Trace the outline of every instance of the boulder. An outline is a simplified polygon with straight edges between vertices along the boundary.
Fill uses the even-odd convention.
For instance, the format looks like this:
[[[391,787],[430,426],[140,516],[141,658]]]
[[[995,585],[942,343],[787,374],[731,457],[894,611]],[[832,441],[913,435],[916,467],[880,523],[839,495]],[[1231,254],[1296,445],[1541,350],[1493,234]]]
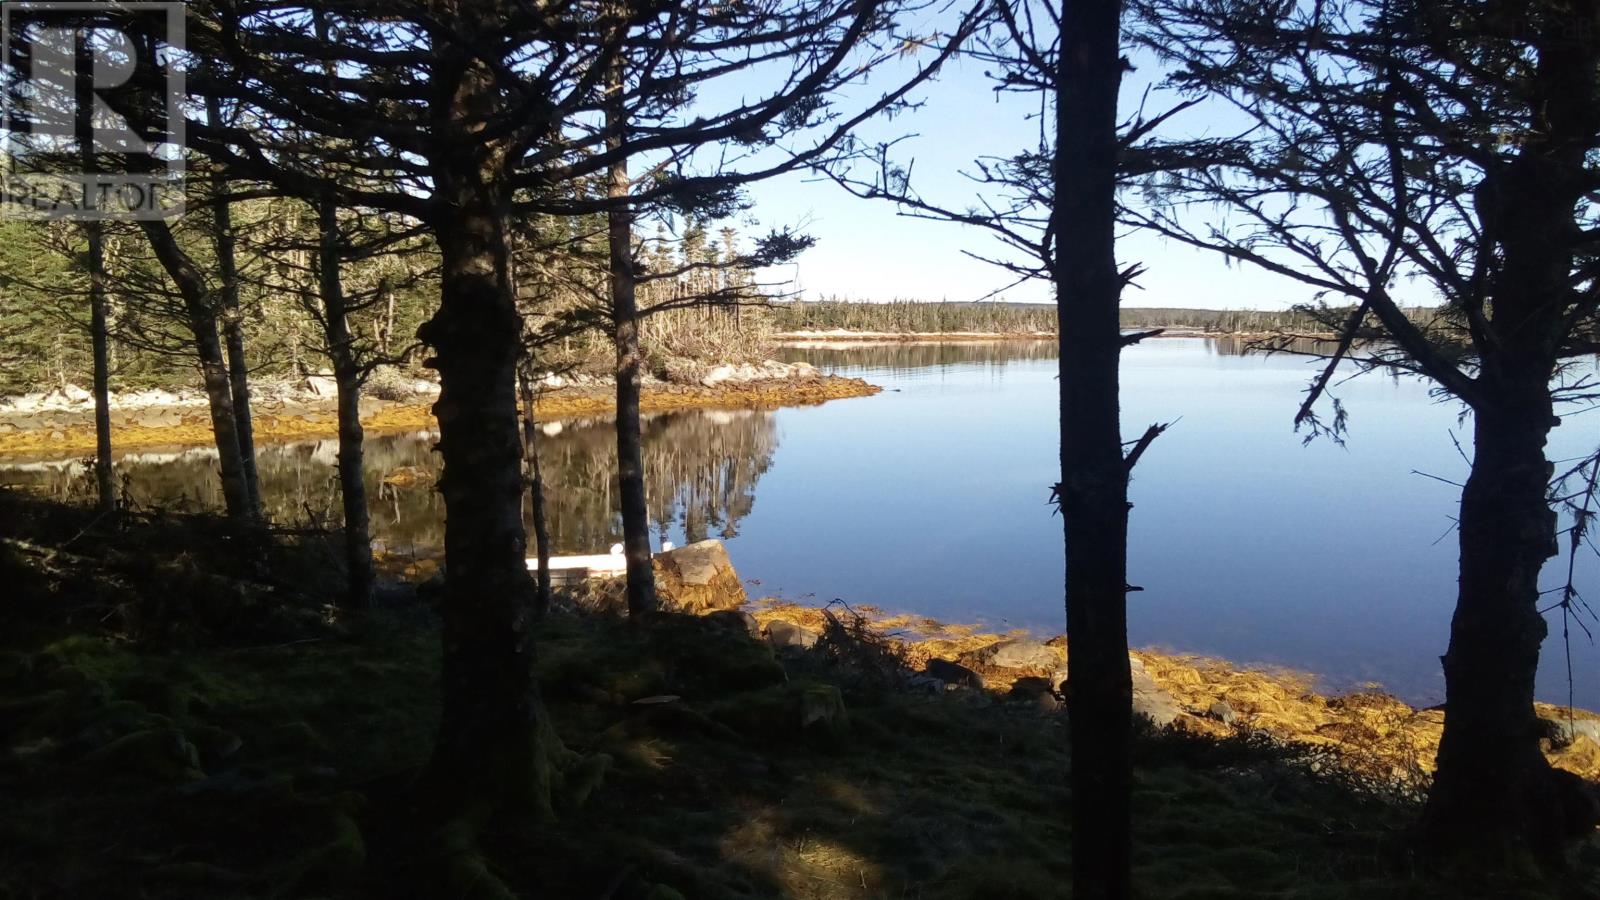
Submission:
[[[704,614],[712,611],[738,609],[747,599],[743,586],[721,541],[712,539],[655,554],[656,587],[664,608],[694,614]]]
[[[768,641],[776,648],[791,648],[810,649],[820,638],[820,633],[800,625],[782,620],[774,620],[766,624],[765,631]]]
[[[707,619],[724,625],[733,631],[743,631],[751,637],[759,640],[762,636],[762,628],[754,616],[743,610],[718,610],[707,614]]]
[[[706,387],[714,387],[733,378],[736,372],[733,366],[724,364],[714,367],[703,375],[700,380],[701,384]]]
[[[1049,680],[1041,677],[1025,676],[1015,681],[1006,697],[1007,700],[1025,702],[1036,706],[1042,711],[1053,712],[1062,708],[1063,704],[1052,688]]]
[[[1600,745],[1600,720],[1579,716],[1570,720],[1563,714],[1542,716],[1546,732],[1559,747],[1571,744],[1577,737],[1584,736]]]
[[[1210,717],[1228,725],[1234,725],[1238,720],[1238,714],[1226,701],[1218,700],[1210,705],[1207,712]]]
[[[1140,660],[1130,657],[1133,693],[1133,711],[1135,715],[1148,719],[1156,728],[1167,728],[1176,722],[1179,715],[1185,712],[1174,696],[1159,685],[1148,672]]]
[[[1004,640],[974,652],[971,656],[972,661],[999,668],[1046,669],[1055,669],[1063,664],[1064,653],[1039,641],[1022,639]]]
[[[985,687],[982,678],[974,671],[958,663],[934,657],[928,660],[924,669],[924,673],[949,685],[976,688]]]
[[[304,389],[314,397],[321,399],[332,398],[336,396],[337,390],[337,382],[332,376],[316,375],[306,377],[303,384]]]

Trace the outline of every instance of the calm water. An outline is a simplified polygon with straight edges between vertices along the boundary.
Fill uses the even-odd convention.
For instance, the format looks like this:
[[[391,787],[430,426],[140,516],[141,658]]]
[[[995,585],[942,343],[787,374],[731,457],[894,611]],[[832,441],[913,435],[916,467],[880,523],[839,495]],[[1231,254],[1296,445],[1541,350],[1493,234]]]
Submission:
[[[1149,423],[1182,418],[1141,460],[1133,485],[1130,580],[1146,589],[1129,597],[1132,643],[1315,671],[1335,688],[1375,680],[1419,704],[1442,701],[1440,666],[1454,597],[1457,488],[1412,470],[1460,482],[1467,470],[1450,437],[1470,434],[1456,403],[1436,402],[1421,383],[1365,376],[1337,389],[1351,416],[1348,444],[1302,443],[1289,424],[1312,368],[1303,359],[1238,355],[1229,344],[1194,338],[1149,341],[1124,354],[1124,430],[1133,438]],[[658,534],[675,542],[722,536],[754,596],[848,600],[947,619],[1059,632],[1063,622],[1061,525],[1046,502],[1056,465],[1055,352],[1051,344],[958,344],[787,351],[837,373],[863,376],[887,389],[877,396],[767,413],[699,411],[651,416],[645,424],[646,464]],[[620,537],[612,487],[616,467],[606,421],[550,423],[542,442],[558,552],[598,552]],[[439,546],[443,510],[428,488],[382,486],[380,476],[402,466],[436,467],[428,434],[374,438],[369,453],[375,536],[396,548]],[[264,448],[260,466],[275,517],[337,519],[331,440]],[[142,503],[218,505],[208,454],[129,456],[122,463]],[[1574,627],[1573,660],[1579,704],[1600,709],[1600,652]],[[1600,416],[1579,413],[1555,431],[1551,455],[1575,458],[1600,443]],[[40,463],[0,470],[0,480],[42,483],[63,493],[82,482],[73,463]],[[1540,686],[1544,699],[1565,700],[1565,669],[1556,612]],[[1579,559],[1580,586],[1600,596],[1600,565],[1585,551]],[[1560,585],[1566,564],[1551,561],[1545,587]]]

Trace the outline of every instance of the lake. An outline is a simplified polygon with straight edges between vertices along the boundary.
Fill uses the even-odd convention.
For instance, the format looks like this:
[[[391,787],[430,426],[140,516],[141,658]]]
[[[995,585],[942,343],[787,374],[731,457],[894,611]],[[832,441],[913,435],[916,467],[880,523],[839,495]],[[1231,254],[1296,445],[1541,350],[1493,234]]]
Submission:
[[[1348,441],[1303,443],[1290,422],[1316,364],[1288,355],[1242,354],[1234,341],[1167,337],[1144,342],[1123,355],[1124,430],[1131,439],[1153,422],[1179,420],[1142,458],[1132,485],[1130,581],[1145,590],[1128,595],[1131,643],[1310,671],[1335,690],[1374,681],[1421,706],[1443,701],[1439,656],[1445,650],[1455,587],[1454,514],[1467,465],[1451,434],[1470,452],[1470,425],[1455,402],[1435,400],[1422,382],[1366,375],[1337,387],[1350,415]],[[645,461],[658,542],[722,537],[753,595],[825,602],[834,598],[948,620],[1059,633],[1063,622],[1061,523],[1046,500],[1057,473],[1056,363],[1053,343],[1008,342],[787,349],[785,357],[881,384],[880,395],[774,411],[685,411],[645,418]],[[615,459],[607,421],[548,422],[541,440],[557,553],[601,552],[621,535],[614,507]],[[442,504],[428,486],[393,487],[380,479],[399,467],[437,468],[429,434],[379,436],[368,443],[374,536],[393,549],[436,548],[441,544]],[[269,508],[279,521],[338,520],[332,439],[261,448],[260,465]],[[219,507],[212,454],[130,454],[120,463],[139,502],[172,506]],[[62,494],[83,489],[77,463],[41,462],[0,468],[0,481],[39,483]],[[1600,709],[1600,653],[1575,625],[1571,644],[1577,703]],[[1552,458],[1581,457],[1600,442],[1600,417],[1570,412],[1552,437]],[[1541,699],[1565,702],[1560,612],[1552,613],[1540,684]],[[1581,587],[1600,595],[1600,566],[1587,550],[1577,561]],[[1551,561],[1544,572],[1546,588],[1564,582],[1565,561]]]

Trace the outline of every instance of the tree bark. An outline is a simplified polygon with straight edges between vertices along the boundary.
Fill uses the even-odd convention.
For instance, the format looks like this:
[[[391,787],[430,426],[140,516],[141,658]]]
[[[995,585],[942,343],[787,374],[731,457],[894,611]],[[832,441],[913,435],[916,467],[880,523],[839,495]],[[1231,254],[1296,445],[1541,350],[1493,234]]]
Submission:
[[[458,818],[514,804],[549,813],[552,754],[557,744],[544,715],[534,677],[530,579],[525,565],[526,541],[521,514],[521,455],[515,378],[522,330],[511,287],[507,225],[509,198],[499,151],[478,132],[497,100],[494,73],[463,55],[438,63],[435,74],[452,85],[440,111],[442,138],[431,164],[435,187],[434,216],[441,254],[441,308],[417,333],[436,353],[427,363],[440,374],[441,393],[433,408],[440,427],[438,446],[444,465],[438,485],[446,510],[446,580],[443,610],[442,708],[439,732],[424,779],[424,793],[440,814]]]
[[[102,514],[114,513],[117,503],[112,468],[112,448],[109,409],[109,335],[104,273],[104,222],[92,219],[85,222],[86,264],[91,315],[91,337],[93,364],[93,394],[96,441],[95,471],[98,508]],[[93,111],[92,56],[87,37],[81,34],[75,38],[75,128],[80,140],[80,163],[85,173],[98,171],[95,145],[89,137],[93,132]]]
[[[213,234],[220,284],[220,310],[243,478],[253,516],[261,515],[261,500],[253,437],[253,418],[250,399],[248,365],[246,358],[236,256],[236,243],[231,221],[231,207],[228,202],[218,201],[213,212]],[[219,99],[213,95],[205,98],[209,125],[220,128],[223,124]],[[226,175],[219,170],[213,177],[213,188],[216,198],[225,195],[229,187]]]
[[[347,577],[345,607],[351,610],[365,609],[369,604],[374,579],[367,502],[364,479],[364,433],[360,418],[360,404],[363,376],[354,349],[342,283],[337,208],[332,198],[324,198],[318,205],[319,228],[318,275],[325,334],[336,383],[338,427],[338,469],[342,503],[344,556]]]
[[[552,594],[550,563],[552,549],[545,504],[542,473],[537,440],[538,427],[536,409],[536,397],[530,372],[524,370],[519,373],[523,413],[524,456],[526,463],[531,518],[535,539],[536,556],[538,563],[534,611],[536,616],[542,617],[548,613]]]
[[[87,269],[92,332],[94,415],[96,438],[95,472],[99,510],[103,513],[113,512],[118,504],[113,474],[111,427],[109,409],[109,339],[108,314],[104,272],[104,227],[101,221],[88,221],[84,223],[87,241]]]
[[[632,246],[632,212],[624,202],[631,193],[626,159],[619,159],[610,168],[606,196],[619,202],[608,214],[608,233],[612,311],[616,357],[616,428],[620,506],[626,564],[627,603],[630,616],[647,615],[657,609],[645,480],[643,468],[640,409],[642,359]],[[608,87],[616,101],[607,105],[607,127],[613,132],[607,146],[614,150],[622,145],[626,116],[619,103],[624,89],[620,55],[609,76]]]
[[[1477,854],[1485,861],[1503,861],[1518,854],[1557,855],[1570,833],[1563,811],[1563,793],[1539,746],[1534,701],[1535,678],[1546,625],[1538,610],[1538,576],[1545,560],[1556,554],[1556,515],[1546,502],[1550,466],[1543,453],[1552,410],[1545,380],[1535,377],[1524,382],[1520,399],[1475,413],[1475,456],[1462,497],[1459,521],[1460,572],[1458,602],[1452,619],[1449,649],[1442,659],[1446,678],[1446,723],[1437,758],[1437,772],[1424,820],[1426,836],[1436,850]]]
[[[1071,752],[1073,896],[1079,900],[1129,897],[1131,892],[1131,680],[1126,627],[1127,469],[1123,458],[1119,416],[1120,298],[1122,283],[1115,257],[1116,108],[1121,76],[1119,0],[1063,0],[1056,92],[1056,123],[1053,274],[1059,315],[1061,483],[1056,487],[1064,529]]]
[[[181,248],[164,220],[141,220],[139,224],[162,266],[175,283],[184,302],[188,326],[194,338],[198,363],[207,396],[215,443],[218,451],[221,481],[226,509],[230,519],[253,520],[256,516],[246,484],[233,404],[232,386],[205,280],[191,258]]]

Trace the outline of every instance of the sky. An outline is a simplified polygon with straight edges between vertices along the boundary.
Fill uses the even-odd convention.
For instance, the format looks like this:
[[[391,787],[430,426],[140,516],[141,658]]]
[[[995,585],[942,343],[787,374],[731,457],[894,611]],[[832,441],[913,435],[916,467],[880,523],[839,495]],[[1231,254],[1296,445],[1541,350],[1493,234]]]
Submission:
[[[748,188],[759,230],[793,225],[818,240],[791,266],[763,274],[763,280],[787,280],[794,295],[810,301],[830,296],[871,301],[898,299],[968,301],[983,298],[1014,280],[1006,271],[966,254],[994,255],[1003,251],[997,240],[982,229],[904,216],[888,201],[862,200],[810,173],[791,173]],[[960,173],[972,170],[975,157],[1007,155],[1036,144],[1038,100],[1011,95],[997,97],[981,65],[960,59],[947,66],[937,81],[919,92],[920,107],[887,120],[870,122],[856,133],[868,142],[911,135],[893,148],[897,162],[913,164],[913,186],[924,197],[961,210],[969,206],[978,188]],[[1118,242],[1119,264],[1141,263],[1148,271],[1124,295],[1124,306],[1253,309],[1280,309],[1312,299],[1312,291],[1301,284],[1150,234],[1125,234]],[[1150,63],[1126,77],[1122,95],[1125,112],[1135,109],[1146,85],[1160,75]],[[1035,282],[1003,291],[996,299],[1027,302],[1052,302],[1047,284]],[[1190,111],[1186,128],[1208,129],[1199,109]],[[863,90],[883,91],[892,80],[881,78]],[[1165,104],[1153,92],[1148,108],[1158,110]]]

